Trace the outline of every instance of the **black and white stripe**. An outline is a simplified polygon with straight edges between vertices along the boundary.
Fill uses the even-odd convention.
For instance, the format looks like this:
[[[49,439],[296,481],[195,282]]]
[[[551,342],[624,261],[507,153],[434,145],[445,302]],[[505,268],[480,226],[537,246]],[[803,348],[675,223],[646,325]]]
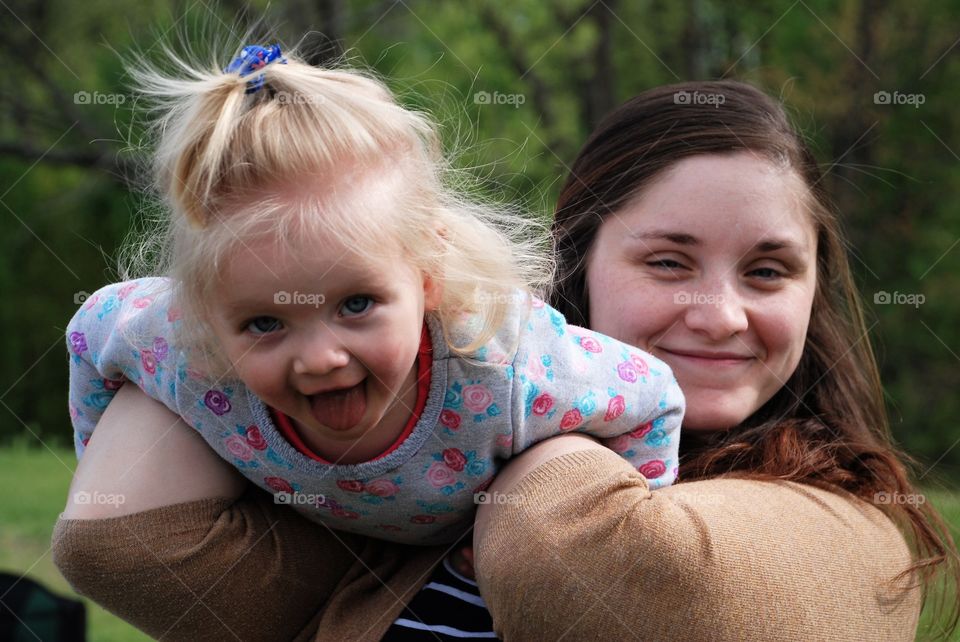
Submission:
[[[445,557],[441,564],[437,566],[428,582],[404,609],[382,638],[383,642],[423,641],[427,640],[448,642],[468,640],[498,640],[493,630],[492,619],[480,594],[476,583],[460,574],[451,565]]]

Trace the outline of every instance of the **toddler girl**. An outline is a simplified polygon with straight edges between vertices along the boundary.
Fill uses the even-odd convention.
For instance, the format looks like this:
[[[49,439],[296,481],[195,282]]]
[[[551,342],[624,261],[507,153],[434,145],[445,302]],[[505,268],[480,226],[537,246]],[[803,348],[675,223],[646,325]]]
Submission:
[[[383,85],[358,73],[317,69],[273,47],[247,46],[226,70],[201,71],[181,62],[189,77],[173,79],[142,66],[133,70],[145,94],[159,100],[154,177],[169,216],[157,246],[149,238],[139,255],[159,255],[161,276],[112,284],[91,295],[69,324],[70,409],[78,458],[116,388],[129,380],[177,413],[250,480],[309,517],[330,527],[406,543],[429,545],[453,541],[471,527],[475,505],[502,462],[541,440],[572,429],[600,437],[641,471],[655,489],[675,480],[683,398],[668,366],[640,350],[567,322],[537,296],[552,275],[551,264],[523,217],[469,201],[448,185],[435,128],[425,116],[399,106]]]

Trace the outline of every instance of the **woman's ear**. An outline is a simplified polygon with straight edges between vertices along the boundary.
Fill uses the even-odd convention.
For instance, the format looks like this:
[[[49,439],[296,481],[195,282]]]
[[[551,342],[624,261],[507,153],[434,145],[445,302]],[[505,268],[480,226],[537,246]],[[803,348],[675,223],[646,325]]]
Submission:
[[[425,312],[429,312],[436,311],[440,306],[442,300],[443,288],[441,281],[425,273],[423,278],[424,296],[424,308]]]

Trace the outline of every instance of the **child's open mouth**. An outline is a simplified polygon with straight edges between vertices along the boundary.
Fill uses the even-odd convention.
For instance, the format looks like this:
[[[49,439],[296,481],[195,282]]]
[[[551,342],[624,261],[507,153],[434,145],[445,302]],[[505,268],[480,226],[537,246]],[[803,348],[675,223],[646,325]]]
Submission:
[[[366,407],[365,378],[353,387],[312,395],[310,397],[311,409],[314,419],[324,426],[337,431],[347,431],[359,424],[364,415]]]

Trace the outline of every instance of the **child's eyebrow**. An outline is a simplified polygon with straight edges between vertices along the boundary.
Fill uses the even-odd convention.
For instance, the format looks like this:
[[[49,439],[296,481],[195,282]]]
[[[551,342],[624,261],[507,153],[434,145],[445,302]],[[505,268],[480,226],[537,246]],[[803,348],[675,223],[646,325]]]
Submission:
[[[263,298],[251,299],[240,298],[236,299],[226,299],[221,301],[221,308],[228,313],[237,315],[255,310],[262,310],[268,307],[272,308],[275,304],[272,298]]]

